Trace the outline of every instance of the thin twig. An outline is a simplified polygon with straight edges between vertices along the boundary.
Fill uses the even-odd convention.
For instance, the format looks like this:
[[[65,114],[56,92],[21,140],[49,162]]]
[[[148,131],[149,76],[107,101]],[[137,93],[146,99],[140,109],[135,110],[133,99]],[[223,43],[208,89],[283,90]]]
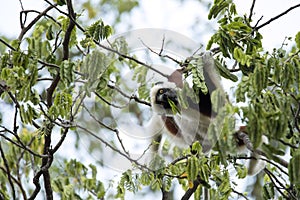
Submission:
[[[100,41],[93,40],[97,46],[101,47],[103,49],[116,54],[117,55],[121,57],[135,62],[136,63],[146,67],[151,70],[159,74],[164,77],[168,78],[168,75],[164,73],[157,69],[156,69],[150,65],[147,64],[133,57],[122,53],[117,50],[114,49],[104,45],[99,42]],[[51,4],[56,10],[62,14],[63,14],[69,17],[69,14],[57,8],[57,6],[52,4],[50,1],[46,0],[43,1],[47,2],[50,6]],[[78,29],[84,33],[86,32],[85,29],[72,18],[70,18],[70,22],[71,21],[75,24]]]
[[[18,40],[21,41],[24,36],[37,22],[42,16],[46,15],[47,12],[54,8],[55,5],[56,7],[56,4],[55,4],[53,5],[52,5],[47,8],[42,12],[28,24],[29,25],[25,27],[22,21],[22,13],[21,11],[20,17],[20,21],[21,27],[23,27],[25,28],[22,28],[21,32],[18,37]]]
[[[285,11],[276,16],[272,18],[266,22],[258,26],[253,27],[254,30],[256,31],[260,29],[274,21],[286,14],[296,8],[300,7],[300,4],[298,4],[296,5],[291,7]]]
[[[4,132],[8,132],[16,137],[16,138],[18,142],[19,143],[17,143],[3,134],[0,134],[0,136],[4,138],[11,143],[27,151],[31,154],[38,157],[43,158],[45,158],[49,157],[47,155],[39,154],[33,151],[24,144],[21,140],[19,136],[14,134],[15,133],[11,131],[5,127],[1,125],[0,126],[1,129],[2,127]]]
[[[121,89],[114,85],[108,84],[107,86],[112,89],[113,89],[117,91],[123,96],[126,98],[128,98],[130,100],[132,99],[138,103],[145,104],[143,105],[151,106],[151,103],[143,100],[139,99],[135,94],[129,95],[122,91]]]
[[[239,192],[232,188],[231,187],[232,192],[238,195],[239,196],[243,197],[244,199],[249,200],[243,193]]]
[[[273,184],[276,188],[278,192],[282,195],[283,198],[284,196],[284,199],[291,199],[291,198],[296,200],[297,198],[292,194],[291,193],[277,178],[272,172],[265,168],[264,170],[269,177]],[[282,193],[281,189],[285,189],[289,195],[288,197],[283,191]],[[276,184],[277,182],[280,186],[280,187],[276,185],[278,184]]]
[[[122,152],[118,149],[112,145],[108,142],[107,142],[101,137],[94,133],[88,129],[77,124],[77,125],[74,126],[78,128],[89,134],[97,139],[102,143],[108,147],[112,150],[129,160],[131,163],[135,164],[138,168],[142,170],[146,170],[150,172],[153,172],[153,170],[152,170],[145,165],[141,164],[135,159],[133,159],[125,153]]]
[[[129,102],[122,106],[123,105],[117,105],[106,100],[106,99],[96,92],[94,92],[96,96],[108,105],[115,108],[121,109],[126,108],[129,104],[131,102]]]
[[[22,0],[19,0],[19,1],[21,8],[22,12],[24,9],[23,5]]]
[[[254,5],[255,7],[256,0],[253,0],[252,3],[250,10],[249,17],[248,16],[249,22],[251,22],[254,10]]]
[[[52,155],[53,154],[60,148],[64,141],[66,137],[69,130],[69,128],[64,128],[64,132],[62,134],[60,139],[53,149],[51,151]]]
[[[140,40],[145,47],[151,52],[159,56],[160,57],[169,59],[174,62],[178,64],[179,66],[181,63],[183,63],[170,56],[166,54],[163,54],[164,49],[165,37],[164,35],[162,42],[162,45],[159,53],[158,53],[152,49],[147,45],[140,39]]]
[[[22,184],[22,183],[13,176],[11,176],[11,178],[17,185],[20,189],[24,200],[27,200],[27,196]],[[6,174],[8,173],[4,167],[0,166],[0,169]],[[0,197],[1,199],[1,195]]]
[[[4,165],[6,169],[7,173],[6,173],[8,180],[9,183],[11,187],[12,192],[12,196],[14,200],[16,199],[16,193],[13,182],[12,181],[12,177],[10,172],[10,168],[8,164],[8,162],[5,156],[4,152],[2,148],[1,141],[0,144],[0,151],[1,157],[4,163]]]

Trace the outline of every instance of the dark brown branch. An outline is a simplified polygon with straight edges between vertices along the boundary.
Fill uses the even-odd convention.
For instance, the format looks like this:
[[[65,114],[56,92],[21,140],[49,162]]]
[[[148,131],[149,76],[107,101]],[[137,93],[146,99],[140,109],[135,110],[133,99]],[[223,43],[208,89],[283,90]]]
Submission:
[[[130,100],[132,99],[138,103],[145,104],[143,105],[151,106],[151,103],[148,102],[143,100],[139,99],[135,94],[129,95],[125,93],[119,88],[116,86],[108,84],[108,87],[117,91],[123,96],[126,98],[128,98]]]
[[[272,18],[266,22],[258,26],[254,26],[253,29],[256,31],[260,29],[274,21],[286,14],[294,9],[298,7],[300,7],[300,4],[298,4],[296,5],[291,7],[285,11],[276,16]]]
[[[200,184],[206,185],[208,184],[204,181],[200,179],[200,177],[197,178],[197,179],[193,181],[193,187],[188,189],[181,199],[182,200],[188,200],[197,189]],[[205,189],[207,189],[206,187]]]
[[[99,94],[96,92],[94,92],[97,97],[103,101],[103,102],[112,107],[121,109],[127,107],[129,103],[129,102],[124,105],[117,105],[110,102],[103,97]]]
[[[68,14],[69,20],[70,18],[69,24],[66,31],[64,39],[62,45],[63,43],[63,60],[68,60],[69,58],[69,46],[71,35],[72,32],[75,27],[75,23],[74,22],[76,17],[75,13],[73,9],[72,2],[71,0],[67,0]]]
[[[11,176],[11,178],[17,185],[20,189],[24,200],[28,199],[27,198],[26,192],[25,191],[20,181],[19,181],[13,176]],[[6,175],[8,173],[4,167],[0,166],[0,168]],[[0,198],[1,200],[1,195]]]
[[[30,199],[34,199],[39,192],[41,188],[39,181],[41,175],[43,175],[44,185],[45,190],[46,194],[46,198],[49,200],[53,200],[53,192],[51,184],[51,180],[49,170],[53,160],[53,155],[56,150],[60,147],[65,138],[66,133],[61,139],[59,143],[57,144],[54,152],[51,151],[51,134],[53,127],[52,123],[46,127],[45,138],[44,146],[43,151],[44,154],[48,154],[50,156],[47,158],[42,158],[42,165],[40,170],[34,177],[33,181],[36,187]],[[68,14],[69,20],[70,18],[69,24],[67,28],[63,42],[63,60],[69,60],[69,45],[72,31],[75,26],[74,22],[75,18],[75,14],[73,9],[71,0],[67,0]],[[47,90],[47,107],[50,108],[53,102],[53,94],[60,80],[60,75],[57,69],[57,74],[53,81]],[[52,5],[48,8],[53,8],[57,5]],[[66,132],[69,129],[65,129]]]
[[[14,200],[16,199],[16,194],[13,182],[12,181],[12,177],[10,172],[10,168],[6,159],[4,152],[2,148],[1,141],[0,144],[0,151],[1,157],[4,163],[4,165],[6,169],[7,173],[6,173],[8,180],[9,183],[11,187],[12,192],[12,196]]]
[[[29,25],[25,27],[23,22],[22,21],[22,14],[23,10],[20,14],[20,24],[22,28],[21,32],[18,37],[18,40],[21,41],[25,34],[38,22],[40,18],[46,15],[46,13],[56,6],[56,3],[54,6],[52,5],[47,8],[42,12],[28,24]]]
[[[69,128],[65,128],[63,133],[62,134],[60,139],[53,149],[52,148],[51,152],[53,155],[56,151],[57,153],[57,151],[61,146],[65,139],[69,130]]]
[[[19,107],[17,103],[15,106],[14,118],[13,127],[13,131],[16,136],[17,134],[18,127],[17,124],[17,119],[18,109]]]
[[[232,188],[232,192],[238,195],[239,196],[243,197],[244,199],[248,200],[248,198],[242,193],[237,191]]]
[[[168,78],[168,75],[161,72],[161,71],[154,68],[152,66],[145,63],[133,57],[122,53],[117,50],[114,49],[104,45],[99,42],[95,40],[93,40],[95,43],[96,44],[100,47],[121,57],[135,62],[136,63],[146,67],[151,70],[159,74],[164,77]],[[46,2],[54,7],[57,11],[64,15],[69,16],[69,14],[58,9],[56,5],[54,6],[51,2],[47,0],[44,1]],[[76,26],[76,27],[84,33],[86,32],[84,28],[79,25],[75,20],[75,17],[74,19],[70,18],[70,19]]]
[[[46,196],[47,200],[52,200],[53,198],[53,190],[52,190],[50,174],[48,168],[51,166],[53,158],[51,154],[50,155],[51,141],[51,132],[54,126],[50,125],[46,127],[45,135],[45,139],[43,151],[44,154],[48,154],[50,156],[47,158],[43,158],[42,161],[42,169],[40,170],[43,175],[44,183],[44,187],[46,192]],[[40,176],[35,176],[34,178],[38,177],[38,180]],[[34,181],[35,183],[35,178]],[[36,186],[36,183],[35,184]]]
[[[162,40],[162,45],[159,53],[155,51],[152,49],[141,40],[140,40],[145,47],[151,52],[159,56],[160,57],[169,59],[174,62],[178,64],[179,65],[181,65],[181,62],[170,56],[166,54],[163,54],[164,49],[165,37],[165,35]]]
[[[1,38],[0,39],[1,44],[2,43],[10,49],[14,51],[16,51],[16,49],[4,40]]]
[[[41,13],[41,12],[34,10],[22,10],[20,13],[20,22],[22,30],[25,26],[23,25],[25,25],[28,13],[36,13],[40,15]],[[60,26],[62,25],[58,22],[51,16],[46,13],[43,13],[43,17],[44,16],[50,19],[56,23]],[[25,20],[22,19],[23,15],[25,15]]]
[[[254,5],[255,7],[256,0],[253,0],[252,3],[250,10],[249,17],[248,16],[249,22],[251,22],[254,10]]]
[[[33,151],[24,144],[21,140],[19,136],[14,134],[15,133],[11,131],[5,127],[1,125],[0,126],[5,132],[9,132],[11,134],[15,136],[18,142],[19,143],[17,143],[11,139],[7,137],[3,134],[0,134],[0,136],[4,138],[11,143],[27,151],[31,154],[38,157],[42,158],[46,158],[49,156],[45,155],[42,155],[37,153]]]
[[[20,6],[21,6],[21,10],[25,10],[24,9],[23,5],[22,0],[19,0]]]
[[[119,154],[127,159],[132,163],[136,165],[137,167],[138,168],[142,170],[146,170],[150,172],[153,172],[153,170],[152,170],[145,165],[141,164],[135,159],[133,159],[130,157],[125,153],[124,153],[117,148],[113,146],[113,145],[108,142],[107,142],[101,137],[100,137],[96,134],[86,128],[82,126],[77,124],[75,127],[82,130],[83,131],[89,134],[100,141],[102,143],[106,146],[110,148],[113,151]]]
[[[168,200],[170,199],[169,195],[170,197],[170,192],[169,192],[165,190],[164,183],[163,183],[161,188],[162,196],[162,200]]]
[[[291,192],[288,188],[286,188],[284,184],[279,181],[278,179],[272,172],[265,168],[264,170],[269,177],[271,181],[274,185],[277,190],[282,196],[283,197],[285,198],[283,199],[290,199],[297,200],[298,198],[292,193]],[[287,195],[283,192],[281,191],[282,189],[286,190],[286,191],[288,195]],[[278,183],[279,185],[279,186],[277,185]]]
[[[46,164],[42,166],[40,170],[36,173],[33,179],[33,182],[35,186],[35,188],[32,194],[29,198],[28,200],[34,200],[39,192],[41,188],[41,186],[39,182],[40,176],[44,174],[44,172],[48,171],[47,172],[49,173],[48,169],[49,169],[53,161],[53,158],[51,154],[49,154],[49,159],[48,159]],[[47,199],[51,197],[49,196],[47,196]],[[53,200],[53,195],[52,198]]]

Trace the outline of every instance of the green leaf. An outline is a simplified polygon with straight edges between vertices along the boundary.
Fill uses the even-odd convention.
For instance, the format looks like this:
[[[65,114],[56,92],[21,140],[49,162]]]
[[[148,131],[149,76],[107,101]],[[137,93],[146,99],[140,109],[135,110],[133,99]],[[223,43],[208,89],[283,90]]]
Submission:
[[[291,183],[294,184],[295,184],[299,185],[300,183],[300,169],[299,171],[300,167],[300,151],[298,150],[299,151],[295,152],[291,159],[289,164],[288,167],[288,171]]]
[[[300,49],[300,32],[298,32],[295,37],[295,40],[297,48]]]
[[[54,2],[55,2],[60,6],[66,5],[66,0],[54,0]]]
[[[109,70],[110,66],[109,60],[107,56],[102,52],[94,50],[92,53],[87,55],[83,61],[81,65],[81,69],[80,70],[84,75],[83,79],[86,81],[83,88],[88,96],[90,96],[90,93],[96,91],[96,90],[100,90],[100,91],[106,87],[109,80],[108,78],[113,71]]]
[[[52,119],[56,119],[59,115],[60,116],[63,118],[69,118],[71,110],[72,104],[72,95],[69,93],[63,91],[61,92],[56,93],[56,95],[54,99],[53,104],[49,109],[49,113],[52,118]]]
[[[274,199],[275,194],[274,189],[274,184],[272,183],[268,183],[264,185],[263,188],[263,195],[265,199]]]
[[[67,60],[66,60],[62,62],[60,66],[60,76],[63,83],[67,86],[68,86],[72,83],[73,83],[75,77],[73,71],[74,65],[75,67],[74,63]]]
[[[162,157],[157,154],[156,153],[149,164],[149,168],[155,170],[159,170],[164,168],[165,166],[165,161]]]
[[[205,82],[205,78],[203,72],[204,65],[203,58],[201,55],[194,55],[194,56],[190,58],[190,61],[188,65],[188,70],[191,72],[193,80],[193,88],[197,93],[200,91],[205,94],[209,93],[208,92],[208,89]]]
[[[248,172],[247,167],[246,167],[243,165],[236,165],[235,167],[237,171],[237,175],[239,179],[242,179],[246,177]]]
[[[53,40],[54,38],[54,34],[52,29],[52,25],[50,25],[47,30],[46,33],[46,38],[49,40]]]
[[[199,172],[199,162],[198,158],[194,155],[193,155],[188,159],[187,168],[188,180],[192,181],[196,180],[197,176]]]
[[[215,1],[209,12],[208,17],[209,20],[213,18],[216,18],[223,10],[229,6],[229,2],[231,1],[226,0],[223,0],[219,1]]]
[[[175,116],[178,112],[180,114],[181,113],[180,110],[174,102],[168,98],[168,102],[171,107],[173,113]]]
[[[225,96],[224,92],[220,89],[219,88],[215,90],[211,93],[212,110],[216,113],[219,113],[220,111],[224,106],[226,102]]]
[[[228,68],[223,65],[217,60],[215,60],[215,64],[221,76],[234,82],[238,81],[238,77],[230,72]]]
[[[144,185],[150,185],[150,183],[154,180],[154,176],[153,173],[147,172],[148,171],[143,171],[139,178],[140,183]]]
[[[242,65],[244,66],[245,65],[248,67],[250,67],[250,64],[251,56],[248,55],[244,53],[242,49],[239,47],[238,47],[234,48],[233,56],[234,58],[235,59]]]
[[[85,34],[87,38],[92,38],[98,42],[109,37],[112,34],[113,30],[109,25],[105,25],[103,21],[101,19],[97,21],[93,23],[93,24],[86,28],[86,30]]]
[[[194,155],[195,153],[198,154],[202,152],[202,147],[199,141],[197,141],[193,143],[191,149],[192,153],[195,152]]]

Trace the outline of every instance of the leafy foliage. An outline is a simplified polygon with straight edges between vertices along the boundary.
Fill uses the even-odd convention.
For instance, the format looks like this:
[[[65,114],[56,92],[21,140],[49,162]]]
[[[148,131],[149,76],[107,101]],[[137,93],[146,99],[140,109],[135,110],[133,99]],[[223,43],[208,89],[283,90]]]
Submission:
[[[103,196],[104,198],[105,190],[103,183],[97,180],[97,169],[95,165],[90,164],[88,168],[81,163],[75,160],[71,160],[69,161],[65,161],[64,164],[63,173],[59,174],[55,174],[55,171],[53,175],[55,177],[57,177],[52,179],[53,190],[59,194],[61,199],[92,199],[94,198],[101,199]],[[62,166],[56,166],[54,168],[59,168]],[[87,194],[84,198],[83,192]],[[61,171],[61,169],[56,169],[56,171]]]
[[[262,194],[253,192],[254,197],[268,199],[300,199],[300,154],[298,149],[300,138],[299,117],[300,103],[300,32],[295,36],[295,40],[288,39],[294,46],[290,49],[285,44],[269,53],[263,49],[262,37],[258,23],[253,26],[251,16],[240,16],[232,0],[214,0],[207,17],[211,20],[217,19],[219,26],[205,47],[215,55],[208,61],[204,60],[203,54],[192,55],[183,61],[171,60],[184,70],[186,80],[179,98],[184,108],[187,96],[199,101],[193,91],[207,93],[209,89],[203,74],[205,62],[211,62],[217,69],[221,76],[237,83],[234,97],[237,105],[229,104],[220,90],[214,91],[211,96],[214,111],[218,114],[209,127],[208,135],[215,145],[210,155],[203,155],[201,144],[197,141],[192,144],[190,148],[180,148],[171,144],[169,140],[153,141],[137,159],[127,150],[128,144],[120,135],[122,128],[118,123],[118,116],[113,112],[113,108],[127,114],[125,120],[136,120],[138,125],[144,125],[148,119],[145,107],[149,108],[149,72],[152,68],[130,49],[125,38],[121,37],[105,41],[113,32],[113,26],[120,22],[122,13],[129,13],[138,6],[138,2],[129,0],[115,1],[100,0],[100,14],[105,14],[105,9],[117,13],[112,26],[104,24],[102,18],[98,18],[97,6],[91,1],[85,1],[81,7],[86,9],[90,17],[97,20],[88,27],[83,15],[74,10],[71,0],[57,0],[53,16],[46,13],[55,7],[51,5],[31,23],[22,22],[22,32],[16,40],[0,39],[1,44],[0,75],[0,88],[1,106],[8,110],[9,114],[3,109],[0,110],[0,182],[1,188],[0,199],[36,199],[45,193],[47,200],[58,196],[62,199],[102,199],[107,197],[125,199],[128,192],[138,195],[144,191],[151,194],[161,190],[163,195],[181,187],[185,195],[193,193],[196,200],[204,197],[204,190],[208,191],[211,199],[227,199],[241,196],[246,198],[247,194],[236,191],[238,181],[247,179],[247,168],[243,161],[251,157],[236,154],[236,131],[237,121],[244,123],[254,151],[260,152],[267,163],[263,176],[257,175],[257,180],[262,183]],[[114,156],[119,156],[131,165],[122,171],[117,181],[106,182],[102,176],[109,166],[114,164]],[[85,143],[90,154],[96,157],[92,164],[86,164],[74,153],[76,160],[65,155],[66,145],[72,145],[80,152]],[[161,155],[155,154],[146,162],[141,161],[151,148],[161,144]],[[175,114],[181,111],[170,101]],[[122,79],[129,70],[131,74],[130,78]],[[113,152],[112,156],[106,153],[107,148]],[[187,82],[191,77],[192,90]],[[67,12],[60,9],[67,4]],[[228,63],[234,63],[232,69]],[[263,135],[269,142],[264,142]],[[72,137],[77,141],[72,144]],[[166,60],[161,54],[156,54]]]

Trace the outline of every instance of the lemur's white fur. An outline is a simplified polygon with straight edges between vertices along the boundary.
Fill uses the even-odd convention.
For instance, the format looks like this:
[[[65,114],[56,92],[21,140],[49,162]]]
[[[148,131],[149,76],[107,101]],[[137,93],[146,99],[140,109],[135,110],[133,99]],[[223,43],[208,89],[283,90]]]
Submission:
[[[210,118],[201,114],[198,110],[188,108],[186,109],[180,109],[180,113],[173,116],[175,122],[180,129],[182,133],[178,133],[175,137],[174,133],[169,135],[173,138],[177,145],[183,147],[187,147],[197,140],[199,140],[202,144],[204,152],[208,152],[211,148],[211,144],[209,142],[206,134],[208,127],[210,123]],[[156,95],[160,88],[167,88],[178,89],[174,83],[168,82],[163,82],[165,83],[155,85],[151,90],[150,95],[151,93],[151,105],[155,115],[163,116],[164,115],[168,116],[168,115],[172,114],[172,111],[165,110],[162,106],[155,103],[156,99]],[[165,132],[170,133],[168,130]]]
[[[164,83],[154,85],[150,92],[152,109],[154,111],[153,116],[154,121],[156,122],[156,126],[164,126],[164,121],[162,116],[168,116],[171,114],[174,121],[179,128],[180,128],[181,132],[176,135],[172,134],[165,128],[164,132],[167,132],[176,145],[183,147],[187,147],[197,140],[202,144],[203,152],[206,153],[210,151],[212,147],[211,143],[207,137],[207,131],[210,124],[213,118],[203,115],[197,110],[188,108],[180,110],[180,114],[172,115],[172,112],[165,110],[162,106],[155,103],[156,99],[156,95],[160,89],[165,88],[170,88],[174,89],[179,90],[174,83],[170,82],[162,82]],[[252,156],[256,157],[256,160],[251,160],[250,166],[248,171],[249,175],[254,175],[261,171],[265,166],[265,161],[260,160],[261,156],[252,153]],[[243,153],[247,151],[246,146],[240,148],[236,148],[239,153]],[[263,141],[267,143],[264,137]],[[151,128],[155,129],[154,127]],[[161,120],[161,122],[158,121]]]

